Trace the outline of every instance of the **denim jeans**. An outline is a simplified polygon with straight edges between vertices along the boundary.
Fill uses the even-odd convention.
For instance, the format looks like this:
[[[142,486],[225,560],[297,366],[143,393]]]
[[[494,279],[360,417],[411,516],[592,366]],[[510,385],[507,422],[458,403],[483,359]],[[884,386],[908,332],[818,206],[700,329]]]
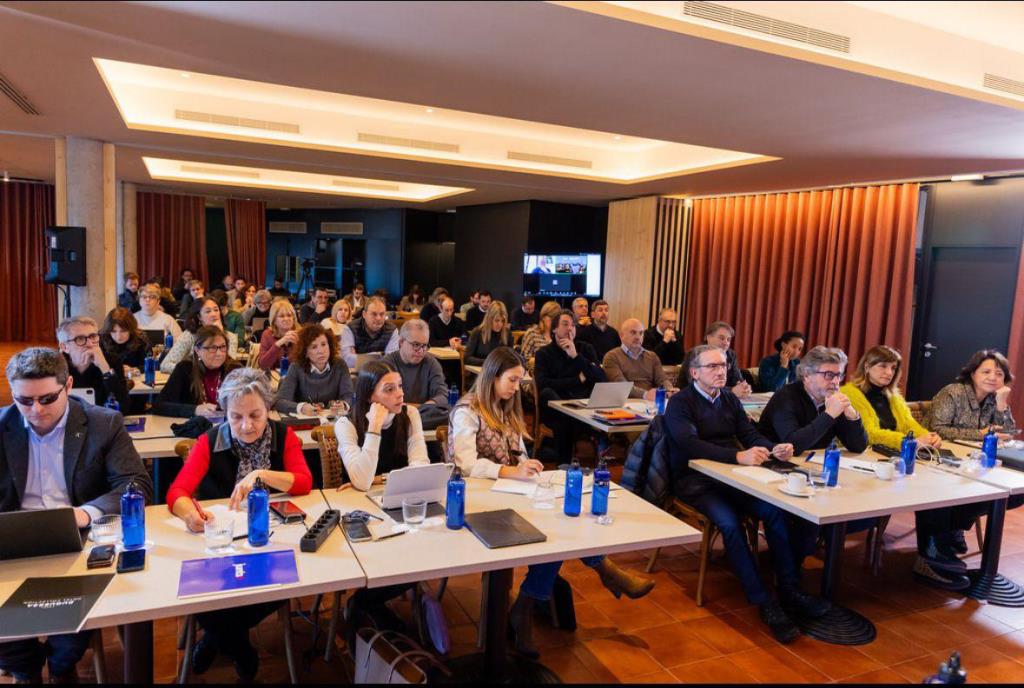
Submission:
[[[196,619],[199,625],[204,631],[204,639],[215,644],[219,651],[231,657],[235,656],[239,650],[249,644],[249,629],[257,625],[266,617],[278,609],[284,602],[268,602],[197,614]]]
[[[41,671],[44,663],[48,661],[51,676],[68,673],[80,661],[89,645],[92,631],[50,636],[42,643],[34,638],[0,643],[0,668],[11,674],[17,679],[24,680]]]
[[[977,518],[988,513],[990,502],[985,501],[944,508],[924,510],[915,513],[915,523],[917,531],[917,542],[919,555],[928,556],[929,539],[935,539],[939,549],[946,549],[952,540],[952,531],[970,529]],[[1007,509],[1012,510],[1024,505],[1024,495],[1017,495],[1008,498]]]
[[[530,565],[520,589],[521,593],[534,599],[546,601],[551,599],[554,584],[563,562],[557,561],[543,564]],[[602,556],[585,557],[580,560],[589,568],[596,568],[600,566],[604,558],[603,554]]]

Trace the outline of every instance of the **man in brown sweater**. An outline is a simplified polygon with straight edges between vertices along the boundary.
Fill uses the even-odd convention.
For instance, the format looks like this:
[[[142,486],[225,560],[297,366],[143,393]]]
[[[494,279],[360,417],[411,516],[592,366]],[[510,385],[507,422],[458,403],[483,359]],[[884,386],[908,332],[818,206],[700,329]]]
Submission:
[[[658,355],[642,347],[644,332],[643,324],[639,320],[632,318],[623,322],[619,330],[622,345],[607,352],[603,359],[602,365],[609,381],[630,381],[634,383],[629,396],[633,398],[642,398],[652,402],[655,398],[656,389],[665,386],[669,394],[677,391],[666,378]]]

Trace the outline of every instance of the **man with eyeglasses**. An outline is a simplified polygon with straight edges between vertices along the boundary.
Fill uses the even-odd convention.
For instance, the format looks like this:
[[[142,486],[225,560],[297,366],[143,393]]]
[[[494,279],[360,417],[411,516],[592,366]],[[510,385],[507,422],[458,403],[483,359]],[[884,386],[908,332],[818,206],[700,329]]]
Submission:
[[[741,582],[749,603],[759,606],[760,616],[780,643],[790,643],[800,635],[789,614],[820,618],[832,607],[828,601],[802,592],[799,588],[800,574],[793,553],[787,520],[782,509],[689,468],[689,460],[702,459],[746,466],[758,466],[771,457],[786,459],[793,455],[793,445],[775,444],[761,434],[747,416],[741,402],[726,386],[728,362],[725,353],[716,346],[699,345],[688,354],[687,365],[690,384],[669,399],[664,419],[676,496],[709,517],[720,531],[731,566]],[[741,518],[748,515],[760,519],[769,546],[777,584],[778,599],[773,598],[758,573]]]
[[[675,310],[671,308],[665,308],[660,311],[657,323],[645,331],[642,347],[657,354],[663,365],[678,365],[682,363],[684,358],[684,350],[677,329],[677,315]]]
[[[737,396],[742,399],[751,395],[752,389],[750,385],[745,379],[738,364],[736,351],[731,347],[735,334],[734,327],[723,321],[716,321],[708,325],[705,331],[705,344],[715,346],[726,353],[728,365],[726,386]]]
[[[77,316],[62,321],[57,328],[57,338],[67,364],[73,374],[77,388],[90,388],[94,390],[96,404],[101,406],[106,404],[109,397],[114,396],[121,408],[127,413],[129,398],[121,361],[111,358],[109,361],[99,344],[98,324],[92,318]]]
[[[447,387],[442,367],[436,357],[429,353],[429,329],[426,323],[418,318],[406,321],[399,330],[399,349],[385,356],[383,360],[390,363],[399,373],[401,377],[406,403],[417,405],[424,429],[430,430],[448,421]]]
[[[762,413],[759,422],[759,430],[772,440],[792,443],[797,454],[813,449],[825,449],[834,438],[850,451],[857,453],[865,451],[868,445],[868,438],[859,414],[846,395],[839,391],[847,363],[847,357],[841,349],[817,345],[804,355],[797,369],[797,381],[784,386],[774,394]]]
[[[152,483],[126,430],[121,415],[98,406],[89,406],[67,396],[76,382],[71,375],[64,356],[53,349],[39,347],[22,350],[11,358],[5,369],[15,403],[0,410],[0,512],[73,507],[79,528],[87,528],[92,520],[106,514],[119,514],[121,493],[134,480],[150,504],[153,496]],[[51,683],[77,683],[76,665],[88,647],[91,632],[52,635],[42,644],[36,638],[0,643],[0,668],[14,676],[16,683],[41,683],[43,662],[48,662]]]

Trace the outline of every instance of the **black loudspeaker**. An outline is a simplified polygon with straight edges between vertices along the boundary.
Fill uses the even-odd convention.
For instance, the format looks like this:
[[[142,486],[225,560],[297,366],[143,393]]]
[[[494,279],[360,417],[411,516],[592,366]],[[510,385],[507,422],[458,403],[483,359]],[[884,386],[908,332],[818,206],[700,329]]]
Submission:
[[[48,256],[48,269],[44,279],[44,283],[78,286],[86,286],[86,227],[48,227],[44,230]]]

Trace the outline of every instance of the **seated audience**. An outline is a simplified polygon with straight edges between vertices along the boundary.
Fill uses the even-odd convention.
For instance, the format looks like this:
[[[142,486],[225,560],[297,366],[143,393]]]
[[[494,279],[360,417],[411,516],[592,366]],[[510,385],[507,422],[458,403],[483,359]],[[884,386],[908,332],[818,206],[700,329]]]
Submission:
[[[181,271],[179,280],[171,289],[173,297],[179,302],[181,302],[184,296],[188,293],[190,283],[194,278],[194,274],[191,268],[185,268]]]
[[[433,316],[429,322],[430,345],[437,347],[447,347],[458,350],[462,348],[462,337],[465,332],[465,324],[463,320],[454,316],[454,302],[450,296],[443,294],[440,300],[440,309],[437,315]]]
[[[490,291],[482,290],[479,294],[477,305],[466,312],[465,318],[466,327],[467,331],[471,331],[481,324],[489,308],[493,301]]]
[[[248,286],[246,281],[241,275],[236,275],[231,289],[226,290],[226,295],[229,309],[235,310],[238,303],[244,302],[245,292]]]
[[[65,357],[50,348],[32,347],[12,355],[5,368],[14,404],[0,410],[0,493],[0,513],[72,507],[78,528],[87,529],[93,520],[108,514],[120,514],[120,498],[128,485],[135,483],[149,504],[153,500],[153,484],[129,436],[121,415],[99,406],[89,406],[67,395],[77,382],[72,379]],[[41,641],[36,637],[0,643],[0,668],[20,684],[41,684],[43,663],[48,665],[50,683],[79,683],[76,664],[82,659],[95,631],[54,634]]]
[[[288,356],[292,348],[298,341],[296,318],[294,307],[288,300],[278,299],[272,303],[269,322],[261,337],[258,359],[258,365],[265,372],[279,367],[281,359]]]
[[[190,531],[202,533],[210,513],[198,510],[193,499],[206,500],[229,498],[229,508],[244,511],[248,494],[259,479],[269,492],[286,492],[294,497],[308,494],[312,485],[312,477],[302,452],[302,443],[293,430],[268,417],[273,397],[266,377],[261,371],[251,368],[241,368],[231,372],[222,382],[218,394],[218,401],[228,419],[200,436],[168,492],[167,503],[172,513],[183,520]],[[249,630],[281,606],[282,602],[276,601],[195,614],[204,634],[195,644],[192,655],[192,669],[198,676],[206,672],[219,653],[232,659],[239,677],[243,682],[252,683],[258,670],[258,654],[249,642]]]
[[[283,279],[276,275],[273,281],[273,287],[269,290],[273,298],[277,298],[282,297],[287,299],[291,299],[291,292],[284,285]]]
[[[448,291],[443,287],[438,287],[431,293],[430,297],[420,310],[419,317],[429,325],[433,317],[440,313],[442,300],[444,297],[449,296]]]
[[[577,297],[572,302],[571,308],[576,322],[577,330],[583,327],[591,324],[591,319],[589,316],[589,303],[585,297]]]
[[[169,288],[164,286],[164,278],[161,276],[156,276],[145,283],[142,287],[151,286],[158,290],[159,294],[159,309],[172,318],[176,318],[179,312],[178,305]]]
[[[349,322],[341,335],[342,354],[347,360],[350,354],[354,358],[356,354],[377,353],[390,353],[398,348],[398,331],[394,323],[386,319],[386,303],[379,297],[373,296],[366,299],[361,317]]]
[[[139,302],[139,296],[140,278],[138,274],[133,272],[126,272],[124,275],[124,284],[125,290],[118,295],[118,306],[124,308],[128,309],[133,312],[138,311],[140,307]]]
[[[720,531],[731,567],[739,578],[749,603],[759,607],[760,616],[779,643],[788,644],[801,635],[790,614],[815,618],[823,617],[831,607],[828,601],[802,592],[799,587],[800,575],[793,553],[785,512],[769,503],[726,485],[689,467],[689,460],[704,459],[725,463],[753,466],[759,465],[774,455],[782,460],[792,456],[794,449],[789,443],[776,445],[760,433],[747,416],[740,401],[726,386],[728,363],[725,352],[717,346],[699,345],[689,352],[686,368],[692,382],[669,400],[664,421],[672,467],[674,495],[709,517]],[[779,599],[773,598],[758,572],[741,518],[748,515],[757,518],[761,523],[770,550]]]
[[[429,351],[429,329],[424,321],[417,319],[406,320],[399,331],[400,341],[398,350],[387,355],[383,358],[401,375],[406,403],[417,406],[425,429],[431,430],[446,422],[448,414],[447,387],[441,364]]]
[[[607,353],[621,346],[620,334],[614,327],[609,326],[609,307],[607,301],[599,300],[592,303],[590,324],[578,327],[577,339],[588,343],[592,345],[601,361]]]
[[[194,303],[186,317],[186,328],[182,335],[176,339],[174,345],[165,355],[160,364],[160,370],[165,373],[171,374],[178,363],[190,355],[196,344],[195,334],[203,327],[215,327],[225,332],[228,348],[228,356],[234,359],[238,354],[238,337],[232,332],[225,330],[222,318],[222,307],[214,297],[211,295],[203,297]],[[215,295],[220,291],[216,289]]]
[[[213,290],[207,298],[211,298],[216,301],[220,309],[223,329],[234,337],[235,345],[231,353],[232,358],[237,355],[237,349],[246,347],[248,342],[245,329],[245,323],[241,313],[233,309],[228,307],[228,298],[222,290]]]
[[[729,369],[727,373],[727,385],[736,396],[742,399],[748,397],[752,392],[752,388],[745,379],[738,364],[736,352],[731,347],[731,343],[735,335],[735,331],[729,324],[722,321],[717,321],[710,324],[705,331],[705,344],[719,347],[726,353]]]
[[[414,284],[411,288],[409,294],[403,296],[400,302],[397,310],[402,312],[419,311],[425,304],[425,298],[423,292],[418,284]]]
[[[764,357],[760,363],[758,381],[761,391],[768,392],[776,392],[786,384],[798,381],[796,372],[805,343],[805,338],[803,334],[797,331],[787,331],[773,343],[777,353]]]
[[[144,369],[145,359],[151,348],[151,342],[140,329],[135,318],[128,308],[119,307],[110,311],[107,315],[100,330],[100,346],[105,356],[110,360],[120,360],[124,368],[132,368],[140,371]]]
[[[214,325],[203,325],[190,338],[194,345],[188,355],[175,365],[166,383],[153,404],[153,413],[164,416],[181,417],[191,417],[197,415],[205,417],[224,416],[218,405],[218,391],[226,375],[241,365],[228,356],[228,338],[221,328]],[[187,340],[184,335],[180,341]]]
[[[134,314],[140,329],[162,331],[166,334],[170,333],[175,340],[181,335],[181,329],[174,318],[161,310],[161,289],[154,284],[148,284],[139,289],[139,301],[140,309]]]
[[[179,313],[187,313],[194,301],[205,295],[205,286],[203,282],[194,278],[189,283],[186,291],[179,300]]]
[[[536,305],[536,301],[534,297],[528,295],[523,298],[520,306],[516,308],[511,317],[511,328],[515,331],[524,331],[530,327],[536,325],[539,321],[539,314]]]
[[[273,301],[273,297],[269,291],[264,289],[256,291],[253,297],[253,305],[242,312],[242,320],[245,327],[253,328],[253,335],[258,339],[262,333],[262,329],[256,329],[253,322],[254,319],[261,318],[265,320],[264,328],[269,321],[271,305]]]
[[[313,291],[309,303],[303,305],[299,314],[299,323],[303,325],[314,322],[318,323],[329,316],[330,308],[328,301],[328,293],[327,289],[320,287],[316,287]]]
[[[678,390],[671,386],[665,375],[659,358],[654,353],[643,348],[642,343],[644,332],[643,324],[638,319],[630,318],[623,322],[621,328],[621,345],[607,352],[603,358],[602,365],[609,382],[630,381],[634,384],[629,396],[633,398],[642,398],[649,401],[655,401],[657,388],[665,387],[670,395]]]
[[[684,354],[683,347],[676,328],[677,324],[677,318],[675,310],[669,308],[665,308],[660,311],[657,323],[646,330],[642,347],[657,354],[663,365],[679,365],[683,362]],[[688,383],[684,378],[677,386],[684,386]]]
[[[326,329],[330,330],[337,338],[340,338],[342,331],[352,319],[352,306],[346,299],[338,299],[332,307],[330,317],[322,320],[320,324]]]
[[[352,317],[357,318],[361,317],[362,312],[367,303],[367,298],[365,291],[365,287],[362,283],[358,283],[353,286],[352,292],[344,297],[352,306],[353,310]],[[386,311],[386,302],[385,309]]]
[[[518,385],[525,374],[522,358],[508,347],[500,347],[489,354],[471,390],[452,409],[447,453],[466,477],[495,479],[506,478],[530,481],[545,468],[541,462],[528,458],[524,442],[527,432]],[[540,655],[532,636],[532,618],[535,601],[549,601],[562,563],[562,561],[530,565],[517,599],[511,608],[509,621],[513,631],[516,651],[528,657],[536,658]],[[623,594],[633,599],[645,596],[654,586],[654,581],[622,569],[604,556],[584,557],[582,562],[597,572],[603,585],[618,598]],[[568,322],[572,320],[571,313],[565,310]]]
[[[528,371],[532,373],[534,369],[534,359],[537,351],[551,342],[551,324],[553,320],[562,310],[561,306],[555,301],[548,301],[541,307],[538,323],[527,330],[521,339],[519,349],[526,362]]]
[[[480,293],[479,289],[471,292],[469,301],[459,306],[459,314],[463,320],[466,320],[467,315],[471,309],[479,305]]]
[[[464,359],[467,365],[482,365],[485,358],[495,349],[501,346],[512,346],[512,339],[508,324],[506,307],[500,300],[490,303],[481,324],[472,331],[467,344]]]
[[[231,291],[235,289],[235,277],[230,274],[226,274],[222,280],[222,289],[226,294]]]
[[[113,397],[119,405],[120,409],[127,411],[129,398],[122,361],[116,358],[105,355],[100,345],[100,336],[95,320],[81,315],[64,320],[58,325],[57,334],[60,349],[63,354],[73,380],[73,388],[91,388],[94,392],[96,405],[105,406],[109,397]]]
[[[996,426],[997,430],[1016,427],[1009,403],[1011,389],[1009,385],[1013,379],[1007,359],[999,351],[988,349],[976,352],[962,370],[955,382],[941,389],[933,399],[930,410],[929,427],[945,440],[982,440],[990,426]],[[1011,439],[1007,433],[1000,433],[1000,440]]]
[[[240,294],[230,308],[236,312],[243,313],[255,306],[255,296],[258,290],[255,284],[249,284],[245,286],[244,297]]]
[[[351,409],[353,397],[350,369],[340,357],[337,339],[333,334],[318,324],[313,323],[304,326],[299,330],[296,344],[290,358],[292,363],[284,379],[280,383],[274,408],[280,412],[313,415],[331,406],[332,402],[342,401]]]
[[[847,357],[841,349],[817,346],[807,352],[798,369],[798,382],[788,384],[774,394],[764,409],[758,423],[761,434],[776,442],[792,443],[797,455],[812,449],[825,449],[835,439],[851,452],[858,453],[865,451],[868,445],[868,438],[859,414],[846,395],[839,391],[847,363]]]

